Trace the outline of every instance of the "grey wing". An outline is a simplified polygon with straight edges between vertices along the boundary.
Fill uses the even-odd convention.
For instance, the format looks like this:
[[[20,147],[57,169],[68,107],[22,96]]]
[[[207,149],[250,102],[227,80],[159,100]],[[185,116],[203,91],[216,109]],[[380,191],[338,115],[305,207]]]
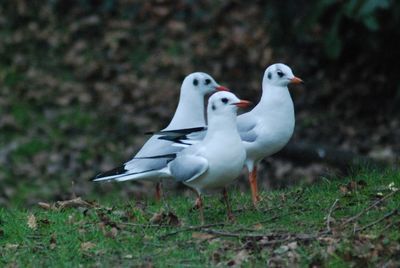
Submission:
[[[197,178],[203,174],[207,171],[209,166],[207,161],[204,157],[193,155],[181,155],[169,163],[169,169],[171,173],[175,180],[180,182],[191,181]]]
[[[163,155],[173,154],[179,152],[184,148],[173,146],[173,142],[165,140],[160,140],[156,134],[147,141],[133,159],[125,163],[124,167],[131,172],[141,172],[151,170],[158,170],[163,168],[167,166],[169,159],[165,158],[153,159],[140,159],[142,157],[150,157],[154,156]],[[140,158],[136,160],[135,158]]]
[[[239,134],[242,140],[243,141],[248,142],[252,142],[256,141],[257,137],[258,137],[256,132],[255,129],[257,125],[257,123],[255,119],[248,113],[238,116],[237,121],[237,125]]]

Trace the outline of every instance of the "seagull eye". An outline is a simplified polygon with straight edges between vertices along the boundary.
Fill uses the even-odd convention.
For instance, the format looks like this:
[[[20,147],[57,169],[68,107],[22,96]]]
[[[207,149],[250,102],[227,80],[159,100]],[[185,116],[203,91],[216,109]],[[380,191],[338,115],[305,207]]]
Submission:
[[[211,79],[207,79],[209,78],[205,79],[205,85],[207,85],[211,83]]]
[[[223,98],[221,99],[222,103],[226,104],[228,101],[228,99],[227,98]]]
[[[197,86],[199,82],[197,81],[199,80],[195,79],[193,81],[193,85],[196,86]]]
[[[280,78],[284,76],[284,74],[280,69],[279,71],[278,69],[277,74]]]

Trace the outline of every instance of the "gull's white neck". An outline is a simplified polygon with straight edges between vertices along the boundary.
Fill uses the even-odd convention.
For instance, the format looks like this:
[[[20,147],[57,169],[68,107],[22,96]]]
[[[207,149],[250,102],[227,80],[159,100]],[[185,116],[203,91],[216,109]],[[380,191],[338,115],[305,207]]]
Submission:
[[[275,117],[276,120],[283,119],[290,120],[294,120],[294,106],[288,88],[285,86],[275,86],[267,84],[263,84],[263,89],[262,96],[260,101],[252,111],[260,114],[264,117]]]
[[[178,105],[174,115],[170,123],[164,130],[178,129],[205,126],[204,107],[204,96],[194,95],[197,94],[189,90],[186,90],[182,88],[181,91]]]
[[[222,136],[223,139],[235,138],[239,137],[239,135],[237,131],[237,117],[236,113],[229,113],[225,114],[214,114],[208,117],[208,126],[207,133],[204,139],[205,141],[210,140],[218,140],[220,139],[215,139],[215,136]]]

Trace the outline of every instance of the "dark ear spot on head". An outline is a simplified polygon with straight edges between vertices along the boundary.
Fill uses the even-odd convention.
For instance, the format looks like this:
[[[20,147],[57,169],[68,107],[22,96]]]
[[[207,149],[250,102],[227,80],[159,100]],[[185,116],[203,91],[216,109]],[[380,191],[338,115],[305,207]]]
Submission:
[[[205,85],[207,85],[211,83],[211,79],[207,78],[206,80],[205,78]]]
[[[223,98],[221,99],[222,103],[226,104],[228,101],[228,99],[227,98]]]
[[[196,86],[197,86],[199,82],[197,81],[199,80],[195,79],[193,81],[193,85]]]
[[[214,111],[216,108],[214,104],[212,104],[211,109]]]
[[[270,78],[271,80],[272,76],[271,71],[270,73],[269,71],[267,76],[269,80]]]

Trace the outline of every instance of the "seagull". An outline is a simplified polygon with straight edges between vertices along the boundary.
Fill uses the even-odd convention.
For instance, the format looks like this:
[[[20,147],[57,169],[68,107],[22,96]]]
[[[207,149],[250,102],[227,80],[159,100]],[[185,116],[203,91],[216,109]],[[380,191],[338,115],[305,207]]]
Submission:
[[[288,142],[292,136],[295,124],[295,115],[293,102],[288,89],[288,84],[296,84],[303,83],[303,80],[295,76],[290,67],[281,63],[271,65],[267,68],[264,74],[262,84],[262,97],[258,104],[250,111],[239,116],[238,119],[238,129],[242,140],[245,146],[247,154],[247,158],[245,164],[249,173],[249,179],[252,195],[252,201],[255,206],[260,200],[257,187],[257,166],[262,159],[271,155],[281,150]]]
[[[250,173],[248,177],[252,195],[252,200],[255,207],[260,200],[257,185],[257,166],[262,159],[279,151],[287,144],[293,134],[295,123],[294,105],[288,89],[288,84],[298,84],[304,82],[294,75],[290,67],[282,63],[278,63],[270,66],[265,70],[262,83],[262,97],[258,104],[249,112],[239,115],[237,121],[237,127],[242,141],[246,149],[247,155],[245,165]],[[160,139],[173,140],[176,142],[176,146],[187,146],[187,144],[195,144],[205,136],[205,129],[193,129],[181,130],[174,132],[166,133],[158,132],[161,136]]]
[[[172,146],[173,142],[166,140],[158,139],[159,135],[155,134],[149,139],[132,159],[121,166],[111,170],[99,174],[92,180],[96,182],[101,181],[123,181],[141,179],[153,180],[157,182],[156,189],[156,199],[159,200],[161,196],[161,189],[159,181],[168,175],[159,171],[167,166],[169,160],[162,158],[147,158],[147,156],[173,154],[182,150],[182,147]],[[227,88],[220,85],[208,74],[201,72],[197,72],[187,75],[182,83],[178,105],[174,115],[167,127],[162,130],[167,131],[174,129],[201,127],[205,126],[204,109],[204,97],[207,95],[216,91],[230,91]]]
[[[170,160],[167,167],[163,170],[167,175],[173,177],[176,181],[181,182],[193,190],[197,195],[197,203],[200,210],[200,218],[202,223],[204,223],[203,203],[202,198],[203,193],[208,190],[222,188],[227,207],[228,216],[231,220],[233,216],[230,207],[225,187],[239,176],[242,170],[246,157],[246,151],[237,129],[237,110],[248,106],[251,102],[238,99],[235,95],[229,92],[217,92],[211,96],[208,102],[207,111],[208,127],[204,139],[200,142],[188,147],[176,154],[174,158]]]

